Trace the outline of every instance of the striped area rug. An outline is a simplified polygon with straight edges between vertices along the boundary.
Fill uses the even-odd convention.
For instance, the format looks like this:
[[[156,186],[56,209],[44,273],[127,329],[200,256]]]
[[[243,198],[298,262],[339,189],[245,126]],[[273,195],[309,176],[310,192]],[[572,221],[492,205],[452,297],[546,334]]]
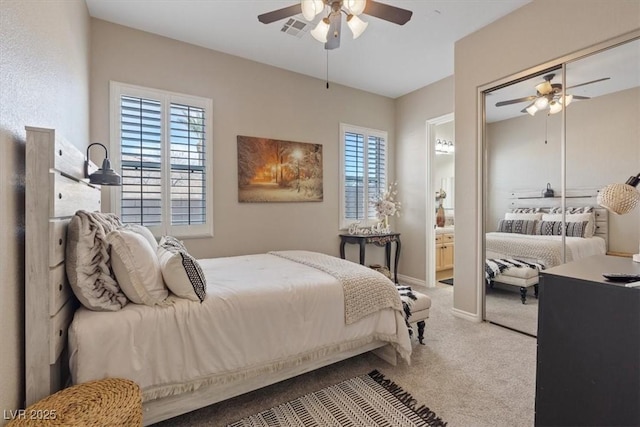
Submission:
[[[377,426],[400,427],[432,427],[447,426],[445,422],[426,406],[419,406],[414,398],[407,392],[377,371],[373,371],[367,375],[363,375],[323,389],[262,412],[232,423],[227,427],[308,427],[312,426],[323,427],[372,427]]]

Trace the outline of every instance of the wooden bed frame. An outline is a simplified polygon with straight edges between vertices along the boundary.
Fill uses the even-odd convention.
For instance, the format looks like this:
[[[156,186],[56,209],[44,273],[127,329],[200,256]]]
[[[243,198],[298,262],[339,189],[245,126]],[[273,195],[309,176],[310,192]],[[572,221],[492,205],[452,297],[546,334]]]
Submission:
[[[25,351],[26,407],[70,384],[67,344],[67,331],[75,310],[79,305],[67,281],[64,263],[67,225],[77,210],[100,211],[101,188],[86,183],[84,171],[85,155],[72,144],[62,138],[52,129],[27,127],[26,158],[26,258],[25,309]],[[397,360],[395,350],[385,342],[375,341],[362,347],[331,355],[272,373],[224,385],[202,387],[195,391],[150,401],[143,403],[145,425],[161,421],[331,364],[370,351],[394,366]]]

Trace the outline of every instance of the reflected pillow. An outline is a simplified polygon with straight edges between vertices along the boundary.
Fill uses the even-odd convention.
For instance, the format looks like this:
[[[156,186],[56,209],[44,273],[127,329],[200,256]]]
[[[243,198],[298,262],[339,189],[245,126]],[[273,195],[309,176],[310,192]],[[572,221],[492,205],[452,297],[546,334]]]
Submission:
[[[535,234],[537,220],[531,220],[522,219],[514,220],[504,219],[499,221],[498,232],[511,233],[532,235]]]
[[[510,210],[510,213],[536,213],[541,212],[541,208],[537,207],[533,208],[515,208]]]
[[[538,230],[538,234],[543,235],[562,235],[562,228],[563,224],[562,221],[541,221]],[[582,221],[578,222],[566,222],[566,236],[571,237],[585,237],[585,234],[588,227],[588,221]]]
[[[593,237],[596,228],[595,219],[595,215],[592,211],[592,213],[585,213],[571,214],[567,213],[565,221],[570,222],[580,222],[587,221],[588,225],[585,231],[584,236],[579,236],[587,238]],[[562,213],[543,214],[542,221],[562,222]]]
[[[541,220],[543,214],[541,213],[511,213],[509,212],[505,214],[505,218],[503,219],[510,220]]]

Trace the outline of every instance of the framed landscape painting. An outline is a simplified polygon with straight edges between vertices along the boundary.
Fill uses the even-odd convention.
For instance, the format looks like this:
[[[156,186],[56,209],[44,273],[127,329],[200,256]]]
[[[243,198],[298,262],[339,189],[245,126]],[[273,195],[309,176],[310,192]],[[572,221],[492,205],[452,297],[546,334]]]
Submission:
[[[244,136],[238,135],[237,140],[238,166],[238,202],[307,202],[323,200],[323,180],[322,145]]]

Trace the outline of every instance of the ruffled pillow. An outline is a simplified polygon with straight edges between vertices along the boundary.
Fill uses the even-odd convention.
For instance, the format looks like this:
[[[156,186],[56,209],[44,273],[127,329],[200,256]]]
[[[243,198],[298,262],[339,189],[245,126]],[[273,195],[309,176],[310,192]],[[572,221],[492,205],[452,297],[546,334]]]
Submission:
[[[115,277],[111,271],[108,244],[105,239],[108,233],[122,226],[120,219],[114,214],[78,210],[72,218],[67,229],[67,241],[65,259],[65,268],[70,285],[74,293],[83,306],[91,310],[100,311],[118,311],[128,303],[127,298],[118,285]]]

